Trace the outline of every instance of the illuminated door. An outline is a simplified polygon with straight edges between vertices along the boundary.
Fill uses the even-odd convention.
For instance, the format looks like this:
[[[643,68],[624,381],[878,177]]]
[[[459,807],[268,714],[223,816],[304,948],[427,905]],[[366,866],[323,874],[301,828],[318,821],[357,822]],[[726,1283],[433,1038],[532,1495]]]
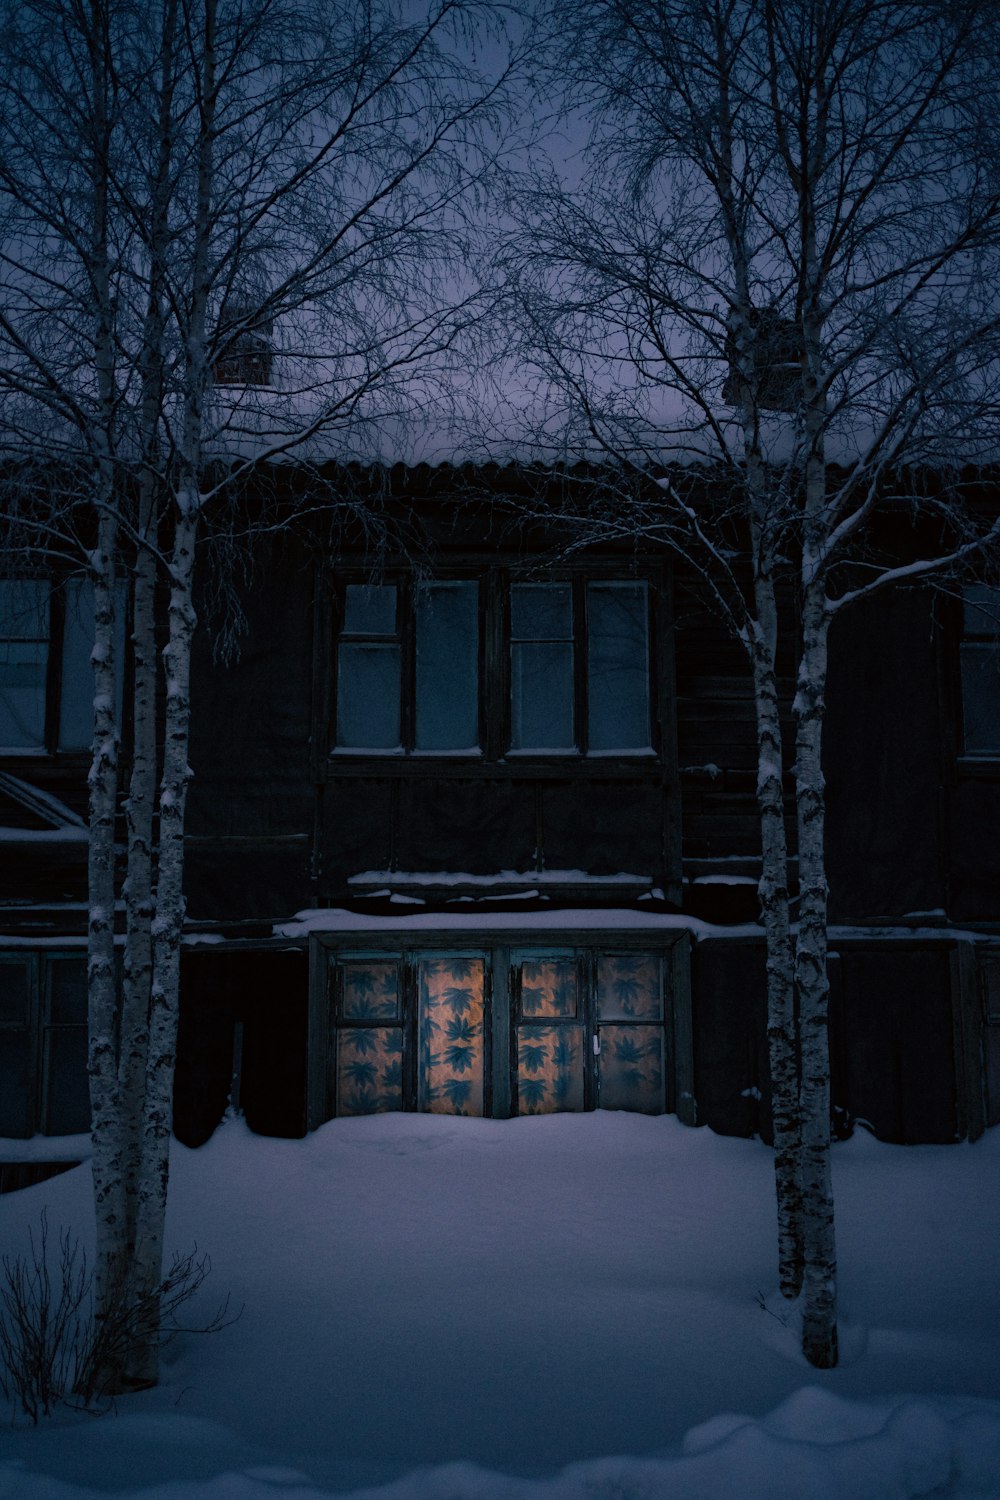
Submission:
[[[514,1091],[519,1115],[584,1110],[588,1105],[588,1081],[585,1049],[587,1036],[582,965],[575,953],[521,954],[514,956],[513,991],[515,1010],[515,1046]]]
[[[418,1047],[417,1068],[417,1109],[426,1112],[481,1116],[484,1112],[484,1021],[485,965],[483,957],[454,955],[424,956],[416,962]]]
[[[473,1116],[497,1112],[524,1115],[604,1109],[662,1113],[669,1102],[666,1081],[672,1066],[670,1051],[669,959],[656,952],[593,947],[483,948],[477,951],[342,952],[330,965],[330,1034],[327,1112],[342,1116],[402,1110]],[[500,975],[499,993],[494,993],[493,975]]]
[[[345,955],[332,969],[332,1112],[342,1116],[415,1109],[426,1112],[481,1116],[484,1112],[486,964],[483,954],[432,953],[405,955]]]
[[[658,955],[649,953],[603,953],[596,959],[596,1021],[597,1101],[599,1107],[661,1114],[665,1108],[664,960]]]
[[[523,951],[513,955],[512,992],[514,1005],[513,1094],[518,1115],[604,1108],[661,1114],[665,1109],[664,963],[658,954],[637,952],[617,953],[579,950],[541,953]]]

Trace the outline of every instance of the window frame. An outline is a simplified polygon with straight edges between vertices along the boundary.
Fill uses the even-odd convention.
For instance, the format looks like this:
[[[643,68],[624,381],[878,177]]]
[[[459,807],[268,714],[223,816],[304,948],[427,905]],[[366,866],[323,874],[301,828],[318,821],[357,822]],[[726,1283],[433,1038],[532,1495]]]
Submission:
[[[47,657],[44,682],[43,743],[31,746],[11,746],[0,741],[0,761],[52,757],[71,760],[91,757],[92,734],[85,744],[77,746],[62,744],[64,661],[67,633],[68,591],[75,582],[86,582],[86,574],[76,572],[46,576],[10,572],[3,575],[1,581],[36,581],[44,584],[48,591],[47,611],[48,615]],[[117,651],[116,676],[117,709],[120,729],[124,732],[126,657],[130,649],[131,598],[126,580],[119,578],[116,584],[118,618],[116,622]]]
[[[44,642],[46,651],[42,711],[42,743],[33,745],[9,745],[0,737],[0,757],[29,757],[50,754],[58,747],[59,715],[65,600],[61,589],[50,579],[23,573],[10,573],[3,576],[1,583],[39,583],[47,587],[47,599],[44,607],[48,628],[46,637],[0,635],[3,643],[19,641]]]
[[[25,1016],[19,1020],[0,1022],[0,1040],[6,1037],[23,1039],[25,1059],[26,1086],[24,1120],[26,1133],[13,1139],[29,1139],[37,1133],[59,1139],[68,1134],[87,1133],[91,1121],[81,1122],[80,1130],[55,1133],[49,1130],[51,1110],[50,1090],[57,1039],[73,1034],[86,1040],[88,1027],[86,1014],[81,1021],[56,1021],[53,1017],[54,965],[70,961],[80,964],[86,985],[86,947],[60,947],[41,951],[24,948],[3,947],[0,942],[0,966],[24,968],[27,975],[27,1004]]]
[[[1000,586],[976,583],[963,589],[960,604],[957,673],[958,681],[960,758],[967,763],[986,765],[1000,762],[1000,728],[997,733],[996,742],[983,748],[970,748],[968,744],[967,700],[965,662],[974,654],[988,653],[993,659],[997,681],[997,691],[1000,696]],[[969,612],[982,617],[984,627],[988,620],[986,611],[992,607],[996,610],[997,619],[991,629],[970,627]],[[988,590],[993,596],[993,600],[985,605],[977,603],[971,596],[974,592]]]
[[[663,569],[653,564],[638,571],[605,559],[580,568],[547,570],[543,578],[505,564],[451,565],[437,569],[429,581],[478,583],[478,750],[425,750],[416,748],[416,590],[422,580],[403,569],[388,569],[375,581],[360,568],[345,568],[332,582],[320,627],[329,652],[324,687],[318,695],[326,727],[319,740],[326,745],[326,765],[378,760],[391,775],[390,763],[406,763],[410,770],[432,762],[527,771],[532,765],[589,767],[596,775],[620,761],[634,767],[659,766],[665,752],[661,717],[669,689],[657,630],[661,614],[665,627],[670,615],[663,602]],[[572,676],[574,745],[564,748],[512,747],[512,647],[511,610],[512,586],[521,583],[570,584],[572,620]],[[337,743],[339,654],[348,584],[376,582],[397,587],[397,640],[400,646],[400,748],[387,749],[344,746]],[[595,750],[589,748],[589,691],[590,635],[587,602],[589,584],[642,584],[645,592],[647,745]]]

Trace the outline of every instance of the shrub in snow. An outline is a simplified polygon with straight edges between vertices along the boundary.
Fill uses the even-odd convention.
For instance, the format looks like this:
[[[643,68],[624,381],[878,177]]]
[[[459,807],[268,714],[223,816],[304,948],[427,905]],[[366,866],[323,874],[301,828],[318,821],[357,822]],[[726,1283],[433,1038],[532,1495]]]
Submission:
[[[36,1424],[65,1400],[96,1411],[108,1407],[112,1392],[121,1389],[120,1374],[128,1351],[139,1337],[156,1338],[162,1347],[180,1332],[213,1332],[229,1325],[228,1297],[206,1324],[187,1328],[177,1321],[178,1310],[200,1290],[210,1270],[210,1258],[194,1251],[175,1255],[165,1279],[137,1301],[124,1285],[110,1298],[103,1313],[95,1312],[93,1274],[75,1236],[67,1229],[59,1230],[58,1249],[50,1254],[47,1215],[43,1209],[37,1234],[29,1231],[30,1250],[26,1256],[3,1257],[0,1281],[0,1392]]]

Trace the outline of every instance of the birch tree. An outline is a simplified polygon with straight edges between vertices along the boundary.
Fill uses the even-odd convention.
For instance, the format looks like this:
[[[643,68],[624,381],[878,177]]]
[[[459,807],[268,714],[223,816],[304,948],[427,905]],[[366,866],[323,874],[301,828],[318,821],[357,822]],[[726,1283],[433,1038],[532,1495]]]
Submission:
[[[835,1237],[830,1165],[827,924],[822,736],[830,625],[843,610],[889,586],[960,574],[997,549],[997,522],[965,502],[959,469],[995,456],[1000,392],[998,336],[997,15],[990,4],[836,0],[577,0],[553,9],[545,84],[589,133],[579,185],[567,188],[565,167],[524,176],[518,200],[519,232],[505,254],[534,410],[543,413],[547,454],[585,451],[602,464],[601,479],[567,508],[585,538],[643,537],[689,559],[747,657],[756,708],[762,867],[759,895],[767,948],[768,1023],[779,1233],[779,1284],[785,1297],[801,1299],[804,1353],[821,1368],[837,1362]],[[776,667],[779,588],[796,599],[798,657],[792,764],[782,749]],[[910,536],[908,556],[877,551],[871,524],[891,512]],[[787,844],[783,781],[794,779],[796,847]],[[797,856],[797,924],[789,864]]]
[[[2,45],[10,62],[1,104],[8,151],[0,171],[5,279],[2,380],[15,415],[4,435],[8,458],[31,464],[52,498],[47,508],[29,485],[19,519],[43,552],[96,533],[85,560],[95,579],[95,732],[91,808],[90,1063],[99,1293],[103,1310],[154,1307],[161,1280],[184,894],[183,868],[190,715],[189,682],[198,548],[254,471],[286,457],[374,456],[385,425],[425,420],[482,312],[468,268],[470,203],[493,167],[513,60],[491,8],[466,0],[433,0],[428,6],[281,0],[31,0],[5,8]],[[111,605],[116,564],[133,574],[133,754],[128,791],[125,962],[121,1002],[113,985],[115,746]],[[156,1319],[140,1318],[129,1350],[105,1380],[121,1389],[157,1379]],[[160,662],[164,726],[160,760],[155,745],[154,585],[159,572],[170,594]],[[87,487],[63,506],[42,456],[44,442]],[[475,67],[473,52],[488,37],[499,61],[488,77]]]

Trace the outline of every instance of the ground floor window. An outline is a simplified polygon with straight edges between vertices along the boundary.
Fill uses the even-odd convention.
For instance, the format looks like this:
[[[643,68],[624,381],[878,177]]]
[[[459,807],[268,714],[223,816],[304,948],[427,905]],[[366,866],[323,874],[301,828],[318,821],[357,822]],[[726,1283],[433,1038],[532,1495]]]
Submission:
[[[84,953],[33,952],[0,952],[0,1136],[27,1138],[38,1132],[55,1136],[88,1131],[90,1122],[87,1064],[87,1000],[86,959]]]
[[[656,1114],[675,1109],[688,1065],[686,938],[655,948],[610,943],[563,946],[533,942],[448,949],[342,947],[323,938],[315,950],[313,1049],[314,1097],[309,1110],[313,1125],[326,1118],[398,1110],[495,1117],[608,1108]]]

